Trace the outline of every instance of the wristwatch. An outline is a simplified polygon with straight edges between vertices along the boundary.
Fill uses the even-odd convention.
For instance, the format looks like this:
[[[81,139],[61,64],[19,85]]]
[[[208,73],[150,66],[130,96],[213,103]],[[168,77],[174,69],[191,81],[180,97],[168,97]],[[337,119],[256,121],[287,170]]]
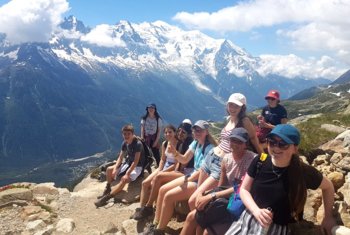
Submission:
[[[214,192],[211,193],[212,200],[215,200],[216,198],[216,193]]]

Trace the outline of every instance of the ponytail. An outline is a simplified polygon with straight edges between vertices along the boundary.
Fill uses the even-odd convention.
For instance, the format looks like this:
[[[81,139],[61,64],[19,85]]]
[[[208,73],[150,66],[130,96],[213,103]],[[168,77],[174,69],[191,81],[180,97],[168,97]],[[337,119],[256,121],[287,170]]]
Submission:
[[[305,203],[306,203],[307,193],[306,185],[303,176],[303,169],[302,165],[305,164],[302,162],[297,154],[293,154],[291,160],[290,164],[288,168],[288,175],[289,191],[288,195],[291,212],[291,216],[295,219],[297,220],[299,219],[299,215],[303,212]]]

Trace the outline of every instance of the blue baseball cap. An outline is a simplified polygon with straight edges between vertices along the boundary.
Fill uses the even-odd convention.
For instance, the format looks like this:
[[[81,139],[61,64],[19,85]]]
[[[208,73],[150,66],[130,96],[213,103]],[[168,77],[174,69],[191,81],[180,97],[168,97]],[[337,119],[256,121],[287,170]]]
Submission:
[[[146,110],[148,108],[152,108],[156,109],[156,105],[153,103],[151,103],[147,105]]]
[[[231,138],[233,139],[237,139],[245,143],[248,141],[249,137],[248,132],[246,131],[247,130],[241,127],[237,127],[239,128],[234,128],[231,132],[229,136],[230,140]]]
[[[295,127],[289,124],[278,124],[280,125],[276,125],[273,129],[267,136],[268,137],[276,136],[280,137],[283,141],[289,144],[291,144],[298,145],[300,142],[300,134],[299,130]]]

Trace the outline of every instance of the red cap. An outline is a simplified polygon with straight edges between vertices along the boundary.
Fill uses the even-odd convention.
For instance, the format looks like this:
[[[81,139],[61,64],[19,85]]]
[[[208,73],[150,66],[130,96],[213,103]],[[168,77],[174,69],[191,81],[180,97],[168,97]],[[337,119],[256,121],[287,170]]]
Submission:
[[[269,98],[273,98],[277,100],[280,100],[280,95],[278,91],[276,90],[270,90],[266,96],[265,95],[265,99]]]

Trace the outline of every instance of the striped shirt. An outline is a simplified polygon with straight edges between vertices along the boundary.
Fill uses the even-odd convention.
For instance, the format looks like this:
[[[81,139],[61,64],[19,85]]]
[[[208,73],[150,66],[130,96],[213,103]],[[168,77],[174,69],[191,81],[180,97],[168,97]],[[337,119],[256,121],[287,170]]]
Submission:
[[[220,134],[220,144],[217,146],[226,153],[232,152],[231,151],[230,144],[230,140],[229,137],[232,130],[233,129],[227,130],[224,128],[223,128]]]

